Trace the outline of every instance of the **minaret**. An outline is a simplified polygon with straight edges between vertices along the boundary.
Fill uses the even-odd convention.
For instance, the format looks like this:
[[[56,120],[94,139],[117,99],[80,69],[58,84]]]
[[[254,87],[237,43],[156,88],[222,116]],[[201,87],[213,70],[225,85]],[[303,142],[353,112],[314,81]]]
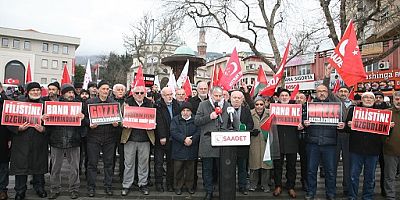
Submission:
[[[207,44],[205,41],[205,30],[202,26],[202,28],[200,28],[199,35],[199,41],[197,45],[198,55],[200,57],[204,58],[204,59],[206,58],[206,54]]]

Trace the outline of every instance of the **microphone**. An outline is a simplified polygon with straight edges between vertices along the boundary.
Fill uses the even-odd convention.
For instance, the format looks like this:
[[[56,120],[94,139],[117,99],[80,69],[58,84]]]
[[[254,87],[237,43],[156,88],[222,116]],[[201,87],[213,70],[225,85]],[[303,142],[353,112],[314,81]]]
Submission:
[[[235,111],[236,110],[232,107],[228,107],[227,110],[227,112],[229,115],[231,123],[233,123],[234,120],[233,115]]]
[[[214,102],[214,110],[218,116],[218,120],[219,120],[222,125],[223,123],[223,121],[221,116],[222,112],[222,110],[218,103],[219,102]]]

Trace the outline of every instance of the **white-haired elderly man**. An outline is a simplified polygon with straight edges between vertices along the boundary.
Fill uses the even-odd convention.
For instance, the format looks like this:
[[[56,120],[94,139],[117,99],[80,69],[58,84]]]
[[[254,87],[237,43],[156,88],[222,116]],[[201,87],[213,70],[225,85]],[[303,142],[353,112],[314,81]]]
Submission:
[[[150,142],[154,143],[154,130],[137,129],[133,128],[128,132],[124,131],[121,137],[121,143],[124,143],[124,156],[125,160],[124,162],[125,166],[123,178],[121,195],[125,197],[128,193],[134,181],[135,173],[135,161],[136,155],[138,158],[137,166],[138,182],[139,190],[145,195],[149,195],[148,180],[149,164],[150,146]],[[152,108],[153,104],[151,100],[147,98],[145,98],[146,94],[146,88],[143,86],[138,86],[133,89],[133,97],[127,97],[126,103],[130,106],[143,107]]]
[[[122,183],[123,178],[124,168],[124,148],[122,143],[120,143],[122,131],[122,128],[123,127],[119,126],[117,132],[117,138],[114,153],[118,147],[119,161],[119,174],[120,180]],[[126,98],[125,97],[126,93],[126,89],[125,85],[121,84],[115,84],[113,87],[113,91],[112,89],[114,100],[117,101],[120,105],[122,109]],[[115,171],[116,154],[114,154],[114,160],[113,167],[113,171]]]

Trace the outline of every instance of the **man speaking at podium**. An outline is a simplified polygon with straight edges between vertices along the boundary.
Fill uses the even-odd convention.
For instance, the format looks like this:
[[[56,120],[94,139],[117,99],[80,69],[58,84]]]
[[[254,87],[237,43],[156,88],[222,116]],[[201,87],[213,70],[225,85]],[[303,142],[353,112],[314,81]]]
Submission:
[[[211,200],[213,195],[213,162],[216,161],[219,165],[219,161],[220,147],[211,147],[211,137],[210,132],[219,131],[228,131],[228,123],[230,123],[229,116],[227,112],[227,108],[231,106],[227,101],[223,99],[223,92],[222,88],[218,87],[213,87],[210,92],[210,96],[209,100],[200,103],[195,117],[195,124],[201,128],[200,140],[199,147],[199,155],[202,159],[202,168],[203,180],[206,192],[205,200]],[[239,127],[235,124],[239,122],[238,121],[237,117],[234,117],[234,128]]]

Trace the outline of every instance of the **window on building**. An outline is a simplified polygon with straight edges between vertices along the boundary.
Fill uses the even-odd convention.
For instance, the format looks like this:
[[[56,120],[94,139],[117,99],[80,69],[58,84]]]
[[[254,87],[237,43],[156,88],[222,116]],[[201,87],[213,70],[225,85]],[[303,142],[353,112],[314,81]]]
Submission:
[[[30,50],[31,49],[31,45],[30,41],[24,41],[24,49],[26,50]]]
[[[298,66],[298,75],[303,75],[310,74],[311,72],[311,66],[309,65],[300,65],[302,66]]]
[[[42,51],[47,52],[49,51],[49,44],[47,43],[43,43],[42,47]]]
[[[19,49],[20,47],[20,40],[14,39],[13,42],[13,48]]]
[[[8,38],[2,38],[2,47],[9,47],[9,42]]]
[[[47,78],[41,78],[41,79],[40,83],[43,84],[47,84]]]
[[[59,45],[57,44],[53,44],[53,53],[58,53],[59,51]]]
[[[255,81],[255,78],[251,78],[251,83],[249,83],[253,85]]]
[[[378,71],[379,69],[379,64],[378,63],[374,63],[370,65],[366,65],[365,67],[365,71],[368,72]]]
[[[284,71],[284,75],[285,77],[290,76],[291,76],[290,69],[288,68],[287,67]]]
[[[51,83],[56,82],[58,80],[55,78],[51,78]]]
[[[42,68],[48,68],[48,60],[46,59],[42,59]]]
[[[53,69],[57,69],[58,67],[58,60],[53,60],[52,63],[52,67]]]
[[[63,48],[63,54],[68,54],[69,50],[68,52],[68,46],[64,45]]]

